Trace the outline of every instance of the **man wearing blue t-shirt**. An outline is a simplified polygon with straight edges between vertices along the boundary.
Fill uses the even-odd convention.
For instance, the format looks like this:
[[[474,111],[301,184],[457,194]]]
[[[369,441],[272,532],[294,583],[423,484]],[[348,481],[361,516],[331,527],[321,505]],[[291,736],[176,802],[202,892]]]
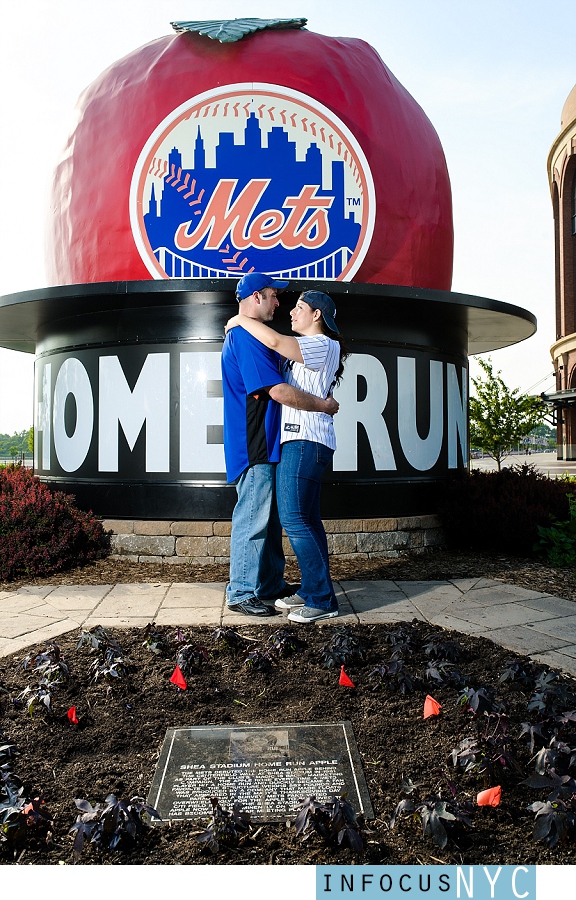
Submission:
[[[281,405],[335,415],[339,405],[331,396],[325,400],[305,393],[285,383],[280,371],[280,356],[263,345],[242,328],[233,328],[227,333],[222,352],[222,368],[224,407],[224,446],[228,481],[236,483],[238,499],[233,513],[230,556],[230,581],[226,593],[226,605],[248,616],[269,616],[275,614],[274,600],[296,592],[284,580],[285,559],[282,547],[281,528],[275,501],[275,469],[280,457]],[[278,306],[277,292],[288,287],[288,281],[278,281],[267,275],[253,272],[243,277],[238,283],[236,294],[240,313],[263,322],[271,321]]]

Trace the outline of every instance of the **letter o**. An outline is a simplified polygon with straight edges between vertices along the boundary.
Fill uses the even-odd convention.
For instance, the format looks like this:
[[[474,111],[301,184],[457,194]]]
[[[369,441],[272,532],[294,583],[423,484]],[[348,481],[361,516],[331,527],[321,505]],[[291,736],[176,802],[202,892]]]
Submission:
[[[384,892],[389,892],[392,888],[392,880],[391,876],[387,873],[381,876],[379,884],[380,884],[380,889]],[[387,878],[388,884],[386,888],[383,883]]]
[[[67,359],[60,368],[55,385],[53,407],[53,425],[54,443],[57,459],[63,470],[67,472],[74,472],[82,465],[89,451],[93,431],[94,409],[92,391],[88,374],[80,361],[73,357]],[[73,435],[68,436],[65,427],[65,405],[69,393],[74,396],[77,410],[76,425]]]

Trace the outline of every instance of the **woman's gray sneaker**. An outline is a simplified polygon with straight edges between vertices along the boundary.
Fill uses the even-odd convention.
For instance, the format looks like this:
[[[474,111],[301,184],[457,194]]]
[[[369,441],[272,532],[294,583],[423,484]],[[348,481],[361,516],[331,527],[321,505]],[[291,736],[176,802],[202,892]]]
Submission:
[[[295,593],[286,597],[276,599],[274,606],[279,609],[289,610],[293,610],[304,606],[304,600]]]
[[[299,623],[308,623],[323,619],[327,619],[339,616],[338,609],[329,611],[310,607],[303,606],[302,608],[288,614],[288,620]]]

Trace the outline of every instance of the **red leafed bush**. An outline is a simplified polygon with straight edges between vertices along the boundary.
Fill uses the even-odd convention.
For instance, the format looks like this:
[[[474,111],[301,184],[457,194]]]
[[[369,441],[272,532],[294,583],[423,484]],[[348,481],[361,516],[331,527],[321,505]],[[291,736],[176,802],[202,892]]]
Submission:
[[[469,474],[456,475],[449,481],[439,512],[449,545],[456,548],[483,550],[492,550],[521,555],[532,555],[534,545],[538,538],[537,526],[550,527],[552,516],[561,521],[569,519],[569,506],[567,494],[576,493],[576,485],[553,479],[538,471],[532,466],[522,465],[496,472],[473,471]]]
[[[98,520],[90,513],[80,511],[75,505],[73,497],[62,492],[53,492],[28,470],[19,466],[10,466],[0,471],[0,580],[9,580],[22,575],[46,575],[73,565],[78,565],[108,555],[110,551],[109,537]]]

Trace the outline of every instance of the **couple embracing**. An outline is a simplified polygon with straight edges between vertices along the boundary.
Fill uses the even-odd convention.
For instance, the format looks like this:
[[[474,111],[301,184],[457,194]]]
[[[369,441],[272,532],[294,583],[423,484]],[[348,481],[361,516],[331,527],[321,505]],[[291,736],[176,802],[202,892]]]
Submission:
[[[224,408],[224,444],[228,481],[236,484],[238,499],[233,513],[230,556],[230,581],[225,595],[228,607],[248,616],[265,617],[275,614],[275,609],[288,610],[288,619],[303,624],[338,616],[338,604],[330,576],[327,541],[320,515],[321,476],[331,461],[336,446],[332,418],[340,406],[332,397],[333,388],[340,381],[347,352],[335,323],[335,306],[328,294],[309,290],[300,295],[291,313],[292,329],[299,337],[281,335],[265,323],[271,321],[278,306],[277,293],[288,287],[288,283],[254,271],[241,279],[235,291],[240,313],[228,321],[222,356]],[[282,526],[288,536],[300,567],[302,585],[288,585],[284,578],[285,559],[282,544]]]

